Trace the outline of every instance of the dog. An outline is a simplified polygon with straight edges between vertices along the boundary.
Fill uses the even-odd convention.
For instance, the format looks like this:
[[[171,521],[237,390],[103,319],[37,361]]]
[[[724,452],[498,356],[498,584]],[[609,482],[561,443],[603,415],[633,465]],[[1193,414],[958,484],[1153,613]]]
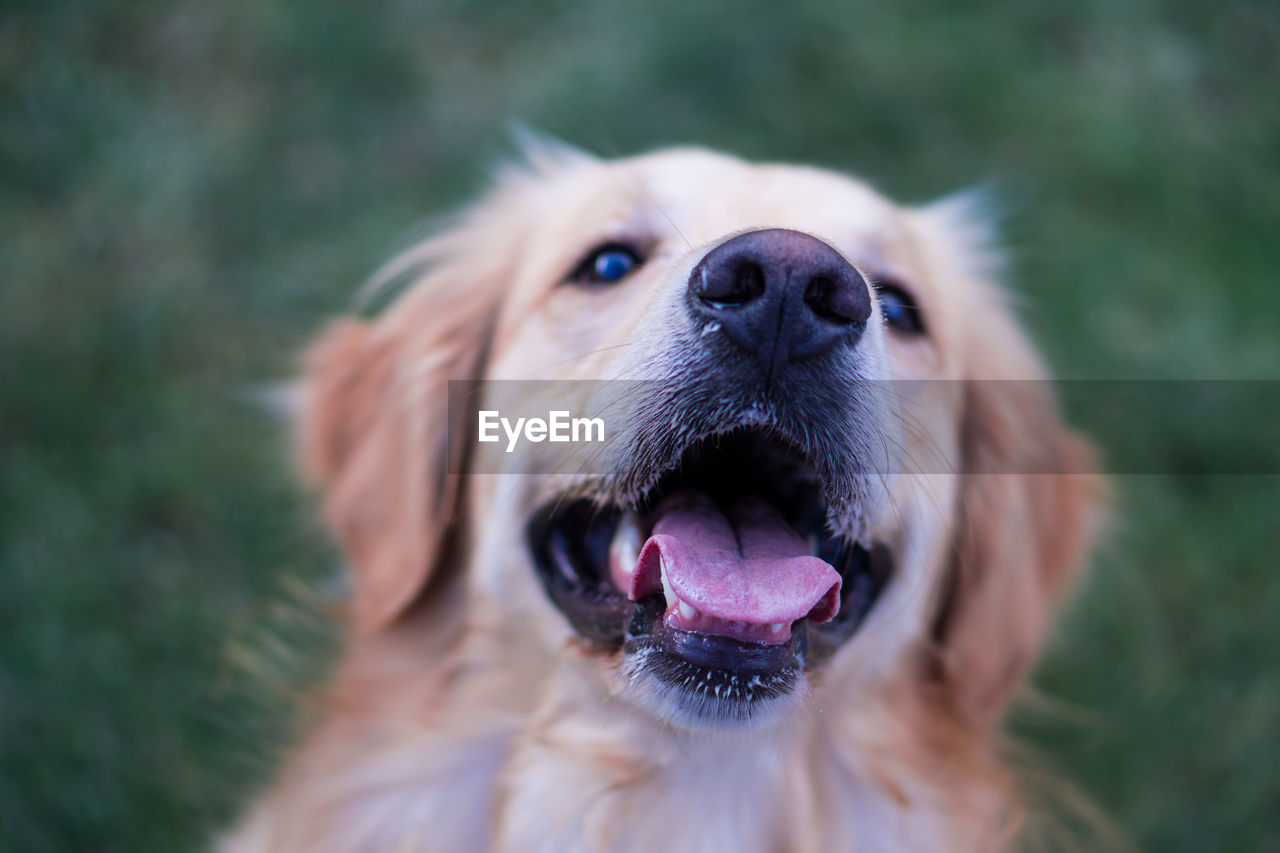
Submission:
[[[221,850],[633,851],[909,851],[1005,849],[1017,841],[1026,809],[999,735],[1001,715],[1039,653],[1057,605],[1089,555],[1104,489],[1091,446],[1062,423],[1045,368],[1001,293],[989,226],[964,195],[916,208],[894,205],[858,180],[815,168],[752,163],[703,149],[680,148],[611,161],[544,139],[498,173],[485,197],[389,266],[382,279],[409,282],[377,317],[337,321],[306,354],[297,421],[301,463],[349,565],[352,584],[345,648],[331,682],[315,698],[319,719]],[[500,388],[559,389],[551,407],[614,414],[602,445],[538,443],[536,455],[478,442],[475,406],[451,405],[451,389],[490,408]]]

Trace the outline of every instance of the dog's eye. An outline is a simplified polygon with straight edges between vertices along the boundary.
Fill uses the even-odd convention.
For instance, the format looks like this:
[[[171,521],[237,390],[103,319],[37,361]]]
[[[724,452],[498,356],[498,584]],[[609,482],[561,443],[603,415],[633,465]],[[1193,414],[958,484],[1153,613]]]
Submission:
[[[918,305],[912,296],[901,286],[888,282],[880,282],[876,288],[882,314],[891,329],[905,335],[917,336],[925,333],[925,329]]]
[[[643,262],[639,254],[634,248],[622,243],[608,243],[592,251],[578,266],[568,279],[575,283],[589,285],[609,285],[619,282],[637,269]]]

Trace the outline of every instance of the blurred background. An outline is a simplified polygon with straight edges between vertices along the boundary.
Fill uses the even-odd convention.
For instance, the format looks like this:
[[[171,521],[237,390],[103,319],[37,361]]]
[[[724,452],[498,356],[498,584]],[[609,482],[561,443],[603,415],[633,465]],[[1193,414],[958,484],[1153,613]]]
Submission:
[[[282,426],[253,401],[255,389],[291,374],[298,350],[326,319],[348,309],[362,279],[435,215],[476,192],[491,161],[508,154],[512,118],[608,156],[692,141],[752,157],[806,161],[860,173],[897,200],[920,201],[980,183],[998,198],[1024,315],[1060,377],[1166,379],[1280,379],[1280,7],[1273,2],[1001,1],[968,10],[946,2],[515,2],[81,2],[5,3],[0,25],[0,848],[11,850],[198,850],[264,779],[290,728],[287,694],[321,673],[333,639],[316,598],[336,560],[292,476]],[[1181,474],[1177,460],[1198,437],[1164,429],[1155,410],[1116,425],[1171,462],[1167,472],[1117,478],[1114,528],[1036,676],[1044,701],[1014,715],[1014,728],[1045,765],[1074,782],[1142,849],[1280,851],[1280,675],[1275,664],[1280,641],[1280,477]]]

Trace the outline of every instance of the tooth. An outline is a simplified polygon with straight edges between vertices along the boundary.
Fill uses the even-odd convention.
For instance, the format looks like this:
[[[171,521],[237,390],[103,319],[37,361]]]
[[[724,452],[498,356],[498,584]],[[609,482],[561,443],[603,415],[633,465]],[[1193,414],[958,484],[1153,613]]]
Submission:
[[[769,626],[771,632],[775,634],[781,633],[785,626],[785,623],[773,623]]]
[[[697,612],[694,608],[682,600],[677,599],[680,614],[686,619],[692,620],[696,616]]]
[[[621,519],[610,546],[610,555],[617,570],[625,577],[629,577],[635,570],[641,545],[639,532],[634,516],[629,513]]]
[[[678,599],[669,582],[665,568],[665,561],[659,555],[659,566],[662,585],[667,606],[669,607],[675,603]]]

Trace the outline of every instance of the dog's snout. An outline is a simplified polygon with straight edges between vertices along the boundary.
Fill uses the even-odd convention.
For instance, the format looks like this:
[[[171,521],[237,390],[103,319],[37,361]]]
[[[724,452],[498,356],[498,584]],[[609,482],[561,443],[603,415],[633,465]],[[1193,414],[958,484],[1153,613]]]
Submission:
[[[768,376],[789,363],[821,355],[841,343],[852,344],[859,338],[871,313],[870,290],[862,277],[834,248],[812,236],[785,228],[752,231],[732,238],[709,252],[693,270],[689,279],[690,307],[696,319],[706,324],[715,323],[736,346],[758,358]]]

